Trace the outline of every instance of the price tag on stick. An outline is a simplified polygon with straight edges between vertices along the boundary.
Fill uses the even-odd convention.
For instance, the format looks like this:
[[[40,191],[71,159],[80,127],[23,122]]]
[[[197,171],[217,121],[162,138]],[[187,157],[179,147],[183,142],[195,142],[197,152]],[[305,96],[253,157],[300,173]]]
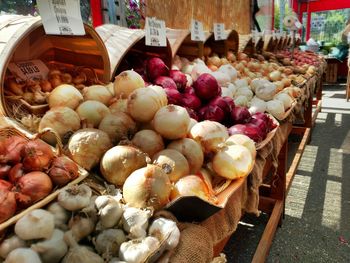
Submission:
[[[41,15],[45,32],[46,34],[61,35],[85,35],[85,32],[80,10],[80,0],[37,0],[40,15]]]
[[[200,41],[204,42],[205,40],[205,36],[203,28],[203,24],[199,21],[195,20],[192,20],[191,25],[191,40],[194,41]]]
[[[214,23],[214,37],[215,41],[224,40],[226,40],[227,36],[225,30],[225,25],[222,23]]]
[[[151,46],[166,47],[167,43],[166,42],[166,32],[165,21],[154,18],[146,17],[145,26],[145,36],[146,44],[147,46]]]

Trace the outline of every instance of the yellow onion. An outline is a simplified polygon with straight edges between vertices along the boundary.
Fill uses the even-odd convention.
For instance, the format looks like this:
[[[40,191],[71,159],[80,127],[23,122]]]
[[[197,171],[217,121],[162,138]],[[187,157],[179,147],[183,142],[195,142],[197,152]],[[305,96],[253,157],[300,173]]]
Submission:
[[[282,81],[284,88],[291,86],[291,79],[287,78],[283,78]]]
[[[147,165],[146,161],[147,155],[140,150],[134,147],[128,146],[115,146],[107,151],[103,156],[100,165],[100,170],[104,178],[109,182],[115,185],[120,186],[124,183],[127,177],[134,171]]]
[[[48,103],[50,108],[61,106],[63,106],[68,107],[72,109],[76,109],[81,102],[83,101],[83,97],[79,90],[74,87],[74,86],[67,84],[63,84],[58,86],[54,89],[53,90],[48,97]]]
[[[140,75],[136,72],[132,70],[127,70],[122,72],[117,76],[115,77],[114,86],[114,92],[116,97],[119,98],[128,98],[129,94],[130,94],[135,90],[139,88],[145,87],[145,85],[144,81]]]
[[[194,125],[198,123],[198,121],[192,118],[190,118],[190,123],[188,127],[188,133],[189,133],[191,129]]]
[[[81,125],[81,121],[79,115],[72,109],[68,107],[55,107],[47,111],[40,121],[39,128],[39,132],[40,132],[47,128],[52,128],[63,140],[65,135],[78,130]],[[46,141],[52,144],[56,143],[55,137],[51,134],[45,134],[43,137]]]
[[[128,111],[132,118],[137,121],[142,122],[148,122],[152,120],[157,111],[168,103],[167,96],[165,92],[162,87],[153,85],[155,86],[149,86],[145,88],[140,88],[131,93],[128,99]]]
[[[90,128],[86,128],[77,131],[71,136],[68,145],[68,151],[71,158],[77,163],[84,168],[89,170],[98,164],[105,152],[113,146],[108,134],[103,131],[96,129]]]
[[[184,139],[177,140],[170,143],[167,147],[169,149],[173,149],[178,151],[187,159],[189,166],[189,172],[190,174],[194,174],[198,172],[202,166],[203,164],[204,159],[204,155],[200,144],[194,140],[189,138],[182,138]]]
[[[165,149],[155,154],[152,160],[154,164],[169,170],[167,174],[169,177],[170,181],[175,182],[180,179],[180,178],[189,174],[189,165],[186,158],[181,153],[176,150],[172,149]]]
[[[279,81],[281,78],[281,72],[277,70],[273,70],[275,71],[272,71],[269,75],[270,80],[274,82],[275,81]]]
[[[202,199],[207,202],[211,200],[210,190],[209,190],[208,186],[199,176],[195,175],[189,175],[180,179],[174,186],[171,192],[171,200],[173,200],[179,197],[184,196],[196,196]]]
[[[111,113],[120,112],[128,113],[127,106],[127,101],[129,100],[125,99],[119,99],[117,100],[110,105],[109,108]]]
[[[110,112],[109,108],[102,103],[98,101],[96,101],[88,100],[79,105],[76,111],[80,117],[81,120],[85,120],[88,124],[93,125],[93,127],[97,128],[104,117],[110,113]]]
[[[172,139],[172,140],[186,137],[188,131],[188,127],[190,123],[190,117],[186,109],[180,106],[174,105],[171,104],[161,108],[162,109],[158,110],[154,117],[154,127],[156,131],[166,139]]]
[[[254,160],[253,160],[251,152],[245,147],[241,145],[228,145],[222,148],[214,157],[212,161],[212,166],[214,171],[219,175],[226,178],[231,180],[246,176],[249,174],[254,164]]]
[[[108,89],[108,88],[102,85],[93,85],[91,86],[85,87],[83,90],[83,96],[85,101],[89,100],[98,101],[106,105],[108,105],[109,101],[111,100],[113,96]]]
[[[164,149],[164,143],[162,138],[159,134],[152,130],[146,129],[142,130],[141,130],[135,134],[132,140],[132,144],[144,152],[148,154],[149,157],[152,158],[154,154]]]
[[[115,113],[106,115],[101,121],[98,128],[99,129],[106,132],[109,136],[112,142],[112,143],[117,144],[120,140],[129,138],[130,137],[136,132],[136,124],[131,117],[126,114],[122,112],[117,112]]]
[[[226,140],[225,144],[228,145],[241,145],[247,148],[251,153],[253,159],[255,159],[256,155],[256,151],[255,142],[247,136],[243,134],[233,134]]]
[[[205,153],[215,152],[219,149],[219,145],[224,142],[229,137],[227,129],[225,126],[217,122],[211,121],[203,121],[194,125],[191,130],[189,135],[193,139],[199,143],[200,143]]]
[[[126,180],[123,186],[123,194],[125,202],[131,206],[139,208],[154,207],[155,209],[159,209],[166,205],[169,202],[171,189],[171,183],[167,175],[160,167],[156,165],[148,164],[147,166],[137,170],[132,173]]]

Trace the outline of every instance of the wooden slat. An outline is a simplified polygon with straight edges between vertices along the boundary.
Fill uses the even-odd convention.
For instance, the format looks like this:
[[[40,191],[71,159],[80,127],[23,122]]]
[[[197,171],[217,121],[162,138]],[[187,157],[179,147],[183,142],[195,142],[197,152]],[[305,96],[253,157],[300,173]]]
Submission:
[[[276,201],[275,199],[263,196],[260,196],[259,203],[259,210],[264,212],[267,213],[271,214],[275,205]]]
[[[282,200],[277,200],[269,220],[266,226],[255,253],[253,259],[252,258],[252,263],[264,263],[269,253],[270,248],[277,228],[279,222],[281,218],[282,213],[284,206],[284,201]]]
[[[319,113],[321,112],[322,108],[322,100],[318,101],[316,101],[317,105],[316,103],[316,108],[313,114],[312,119],[312,126],[314,126],[315,125],[318,114]]]

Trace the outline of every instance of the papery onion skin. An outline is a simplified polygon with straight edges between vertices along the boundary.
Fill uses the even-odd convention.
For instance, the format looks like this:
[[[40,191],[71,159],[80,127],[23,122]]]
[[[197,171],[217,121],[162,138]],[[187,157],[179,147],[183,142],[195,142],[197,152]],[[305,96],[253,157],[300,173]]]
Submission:
[[[235,122],[233,123],[240,124],[247,123],[250,121],[251,117],[251,115],[247,108],[238,106],[237,106],[232,110],[231,114],[232,120]]]
[[[83,101],[83,97],[79,90],[74,87],[74,86],[67,84],[62,84],[53,89],[48,98],[48,103],[50,108],[62,106],[71,108],[73,110],[77,108],[79,104]]]
[[[142,151],[148,154],[149,157],[152,158],[154,154],[164,149],[164,145],[163,138],[156,132],[152,130],[146,129],[142,130],[141,130],[135,134],[131,142],[134,145]]]
[[[169,70],[165,63],[160,58],[154,57],[155,58],[151,58],[147,61],[147,65],[146,68],[147,74],[150,80],[153,81],[158,77],[161,76],[168,76],[169,74]]]
[[[12,183],[2,179],[0,179],[0,190],[11,190],[13,186],[13,185]]]
[[[81,120],[86,120],[88,124],[89,124],[93,125],[94,129],[98,127],[101,121],[106,115],[110,114],[110,111],[108,107],[102,103],[98,101],[96,101],[88,100],[79,105],[76,110]]]
[[[236,144],[237,145],[241,145],[245,147],[251,152],[253,160],[256,156],[256,151],[255,142],[247,136],[243,134],[233,134],[235,135],[231,135],[226,141],[225,144],[228,145]]]
[[[109,101],[111,100],[113,96],[106,86],[100,85],[93,85],[91,86],[85,87],[83,91],[83,96],[85,101],[87,100],[91,100],[98,101],[106,105],[108,105]]]
[[[18,136],[11,136],[3,141],[3,148],[1,153],[0,151],[0,163],[6,164],[7,163],[13,164],[17,163],[21,161],[21,154],[20,154],[24,146],[26,145],[27,141],[25,138]]]
[[[172,78],[165,76],[160,76],[155,79],[154,84],[162,87],[168,89],[177,89],[177,88],[176,84]]]
[[[0,163],[0,179],[4,178],[5,176],[6,178],[9,173],[12,167],[9,165],[1,165]]]
[[[186,75],[179,70],[170,70],[169,74],[170,78],[172,78],[176,84],[178,90],[183,91],[187,84],[187,79]]]
[[[204,155],[200,144],[194,140],[189,138],[182,138],[184,139],[177,140],[170,143],[167,147],[169,149],[173,149],[178,151],[183,154],[186,159],[187,159],[189,166],[189,172],[190,174],[194,174],[198,172],[202,166],[204,161]]]
[[[24,203],[26,204],[21,203],[21,200],[16,200],[24,206],[28,206],[50,194],[53,188],[52,182],[49,176],[42,172],[31,172],[24,175],[20,178],[18,180],[15,187],[17,192],[28,197],[29,203]]]
[[[52,160],[54,156],[53,150],[52,150],[51,146],[50,146],[44,142],[38,139],[36,139],[28,142],[22,150],[21,153],[22,158],[23,156],[23,167],[25,171],[41,171],[48,167]]]
[[[179,151],[172,149],[166,149],[161,151],[154,155],[152,159],[153,163],[161,167],[167,165],[170,171],[166,172],[171,182],[175,182],[181,178],[189,174],[189,165],[187,160]]]
[[[122,71],[118,76],[115,77],[114,86],[115,97],[120,98],[124,98],[124,99],[128,98],[129,94],[130,94],[135,90],[139,88],[145,87],[145,83],[141,76],[136,72],[132,70]]]
[[[147,167],[142,168],[135,171],[127,178],[123,186],[123,191],[124,201],[131,206],[139,208],[144,208],[148,207],[153,206],[156,210],[161,208],[166,205],[169,201],[171,189],[171,183],[168,177],[162,169],[158,166],[149,164]]]
[[[9,180],[11,183],[15,183],[18,179],[24,175],[23,163],[19,163],[12,167],[8,175]]]
[[[196,196],[206,201],[210,201],[210,195],[209,190],[206,184],[205,183],[199,176],[195,175],[189,175],[180,179],[174,186],[171,192],[171,200],[173,200],[179,197],[184,196]]]
[[[128,113],[127,106],[127,99],[118,99],[109,106],[110,111],[112,114],[117,112],[121,112]]]
[[[1,205],[0,214],[0,223],[2,223],[13,216],[15,213],[17,209],[16,201],[15,197],[15,193],[12,192],[8,190],[2,189],[0,189],[0,201]]]
[[[115,146],[107,151],[102,158],[100,164],[100,170],[103,176],[108,182],[112,183],[117,186],[123,185],[125,181],[130,174],[136,170],[141,168],[147,165],[147,155],[140,150],[134,147],[128,146]]]
[[[186,137],[190,121],[190,117],[186,109],[182,107],[175,105],[170,104],[170,105],[163,107],[155,114],[154,119],[154,127],[157,132],[163,137],[167,139],[178,139]]]
[[[79,169],[76,163],[75,163],[69,159],[63,156],[62,156],[55,158],[52,163],[48,174],[50,177],[53,183],[58,186],[62,186],[79,177]]]

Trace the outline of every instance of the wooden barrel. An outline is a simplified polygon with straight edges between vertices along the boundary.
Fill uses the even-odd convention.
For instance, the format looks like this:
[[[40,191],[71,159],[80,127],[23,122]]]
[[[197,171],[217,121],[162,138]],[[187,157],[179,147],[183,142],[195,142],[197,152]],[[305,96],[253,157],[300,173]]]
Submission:
[[[203,58],[205,55],[204,46],[212,35],[210,32],[206,31],[204,32],[205,36],[205,42],[197,41],[191,41],[191,34],[189,30],[179,29],[173,29],[167,28],[167,36],[171,45],[172,55],[173,59],[177,55],[181,57],[185,57],[191,60],[198,58]]]
[[[82,36],[74,36],[46,35],[44,29],[41,18],[39,17],[11,15],[4,15],[0,17],[0,68],[1,96],[0,113],[6,116],[14,117],[13,108],[4,96],[5,88],[4,83],[8,68],[9,63],[38,59],[42,60],[45,64],[68,68],[72,69],[78,66],[82,66],[92,68],[97,74],[100,81],[107,82],[110,78],[110,66],[107,51],[101,39],[92,27],[84,25],[86,35]],[[39,111],[46,108],[38,108]]]
[[[251,55],[255,53],[255,47],[254,43],[252,39],[252,37],[249,33],[249,35],[240,35],[239,38],[239,51],[245,53],[249,55]]]
[[[166,64],[170,68],[172,64],[172,53],[170,44],[167,39],[167,47],[161,47],[145,46],[145,31],[138,29],[130,29],[110,24],[106,24],[95,28],[97,32],[106,46],[111,66],[110,71],[111,80],[113,80],[116,75],[122,71],[131,69],[138,66],[142,67],[141,63],[142,59],[146,59],[153,56],[161,58]]]
[[[206,45],[207,45],[211,48],[212,52],[217,54],[220,56],[226,56],[228,51],[232,51],[236,55],[239,49],[239,34],[234,30],[226,30],[226,32],[228,36],[226,40],[215,41],[214,34],[209,38]]]

